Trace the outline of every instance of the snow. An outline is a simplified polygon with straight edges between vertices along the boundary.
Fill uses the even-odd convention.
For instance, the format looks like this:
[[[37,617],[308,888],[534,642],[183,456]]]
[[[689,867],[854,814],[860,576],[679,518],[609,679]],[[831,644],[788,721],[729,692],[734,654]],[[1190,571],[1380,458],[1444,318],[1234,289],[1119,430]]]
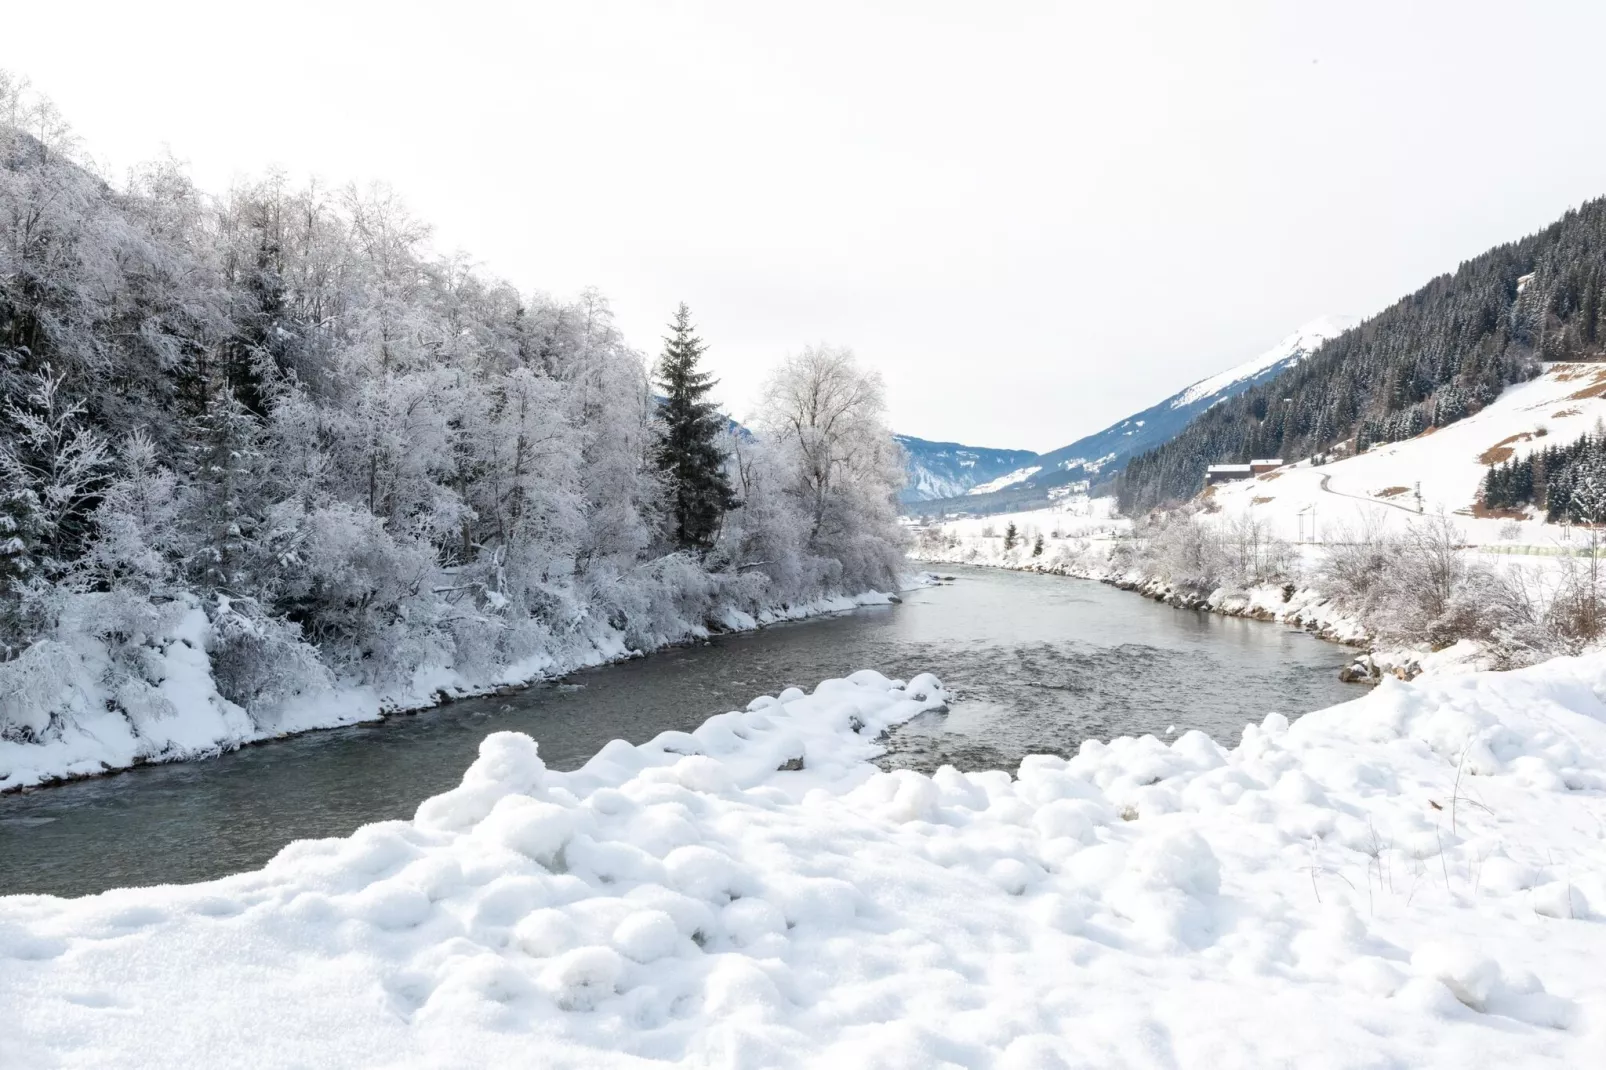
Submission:
[[[271,718],[255,719],[218,693],[207,651],[212,632],[204,611],[194,599],[171,603],[177,614],[163,633],[150,637],[152,677],[161,680],[159,688],[129,679],[113,685],[106,648],[79,629],[75,646],[49,639],[32,645],[0,674],[0,724],[27,725],[36,738],[0,737],[0,792],[155,762],[203,758],[246,744],[293,733],[381,719],[391,712],[429,707],[444,694],[457,698],[530,683],[585,668],[639,656],[616,630],[601,630],[561,656],[545,653],[524,658],[487,676],[473,676],[444,665],[428,663],[415,669],[407,689],[386,694],[348,680],[304,693],[285,703]],[[779,622],[802,620],[893,601],[889,593],[869,591],[765,607],[756,615],[728,606],[717,615],[726,631],[748,631]],[[669,639],[707,638],[708,628],[699,626],[686,635]]]
[[[610,1065],[1132,1067],[1600,1066],[1606,1049],[1606,655],[1515,671],[1388,681],[1356,701],[1290,721],[1271,713],[1228,751],[1200,733],[1086,742],[1072,757],[1030,756],[1012,771],[878,772],[879,734],[915,716],[939,716],[947,696],[929,674],[901,684],[870,671],[769,697],[636,747],[615,741],[573,774],[547,770],[532,739],[511,732],[489,735],[459,787],[422,803],[414,819],[368,825],[347,838],[294,842],[261,870],[199,885],[120,890],[72,901],[36,896],[0,898],[0,1064],[11,1066]]]
[[[1224,518],[1251,513],[1286,540],[1310,539],[1313,509],[1319,540],[1325,531],[1337,539],[1340,526],[1354,530],[1366,523],[1395,528],[1441,509],[1452,514],[1470,544],[1488,546],[1557,548],[1567,542],[1568,532],[1537,517],[1517,521],[1473,516],[1473,506],[1488,466],[1483,459],[1492,450],[1507,450],[1519,457],[1545,445],[1571,443],[1606,419],[1606,399],[1591,392],[1606,393],[1606,366],[1591,364],[1552,364],[1539,378],[1507,388],[1494,403],[1472,415],[1409,440],[1375,446],[1362,454],[1315,466],[1306,460],[1259,478],[1217,486],[1210,500]]]
[[[1315,350],[1321,343],[1342,333],[1359,322],[1353,317],[1330,315],[1312,320],[1285,337],[1273,348],[1244,363],[1202,380],[1187,388],[1171,401],[1172,408],[1180,408],[1217,393],[1245,380],[1256,377],[1279,363],[1287,361],[1289,368]]]
[[[965,492],[972,495],[990,493],[1018,483],[1041,471],[1041,465],[1020,468],[985,483],[978,484]]]
[[[1013,522],[1023,537],[1041,532],[1047,538],[1071,539],[1085,537],[1106,537],[1128,532],[1131,526],[1129,520],[1114,515],[1115,500],[1110,497],[1090,498],[1084,494],[1068,494],[1053,506],[1038,509],[945,520],[940,523],[941,530],[966,540],[986,538],[993,539],[1003,533],[1009,523]],[[912,556],[920,557],[918,541]]]

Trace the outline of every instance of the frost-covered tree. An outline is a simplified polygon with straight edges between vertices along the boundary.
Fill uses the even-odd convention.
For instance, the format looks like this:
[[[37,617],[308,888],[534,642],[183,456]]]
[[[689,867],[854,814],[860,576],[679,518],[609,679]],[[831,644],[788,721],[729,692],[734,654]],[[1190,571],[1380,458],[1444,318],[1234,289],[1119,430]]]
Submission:
[[[810,551],[838,562],[844,575],[858,582],[888,582],[899,567],[904,537],[896,522],[895,495],[905,479],[903,458],[886,425],[884,390],[879,374],[861,368],[850,350],[836,346],[809,347],[783,361],[764,389],[760,427],[789,458],[791,489],[807,519]]]
[[[681,302],[657,367],[658,385],[664,394],[656,415],[654,460],[662,476],[666,499],[666,517],[674,543],[682,549],[702,551],[711,546],[725,515],[736,502],[726,471],[726,457],[720,447],[727,420],[707,398],[717,381],[699,366],[707,346],[694,333],[688,307]]]
[[[63,380],[48,365],[25,380],[26,392],[21,399],[6,398],[0,413],[0,485],[8,489],[7,496],[21,522],[12,521],[12,536],[23,540],[17,560],[26,560],[48,577],[60,577],[83,550],[90,530],[89,520],[105,482],[110,461],[104,440],[84,420],[85,404],[68,400],[63,391]]]
[[[93,586],[105,588],[122,587],[149,596],[171,594],[176,585],[176,563],[184,557],[183,505],[177,475],[158,461],[155,444],[143,433],[134,433],[120,448],[116,475],[103,492],[95,514],[95,537],[79,567],[82,576]]]
[[[385,187],[331,191],[271,174],[210,198],[170,159],[114,180],[98,172],[49,104],[0,73],[0,641],[0,660],[71,627],[108,648],[108,695],[154,695],[137,647],[199,607],[211,628],[207,649],[221,692],[264,719],[280,701],[341,676],[404,692],[424,666],[482,680],[507,664],[545,655],[584,659],[623,643],[642,649],[697,634],[729,613],[891,583],[902,553],[892,496],[903,476],[884,422],[880,383],[841,350],[806,350],[777,375],[761,436],[734,440],[708,402],[699,346],[683,314],[661,370],[670,402],[656,406],[647,361],[623,339],[604,296],[590,290],[571,300],[520,291],[430,247],[428,229]]]

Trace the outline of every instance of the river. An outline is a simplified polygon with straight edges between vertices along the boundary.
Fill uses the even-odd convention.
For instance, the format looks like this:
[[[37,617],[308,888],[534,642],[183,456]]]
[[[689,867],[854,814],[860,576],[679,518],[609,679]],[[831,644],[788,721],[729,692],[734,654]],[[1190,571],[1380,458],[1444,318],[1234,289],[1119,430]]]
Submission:
[[[486,733],[508,729],[530,733],[553,768],[574,769],[614,737],[641,743],[665,729],[690,730],[711,714],[742,707],[755,696],[871,667],[900,678],[931,670],[956,697],[949,714],[925,716],[895,732],[883,765],[930,771],[947,762],[964,769],[1011,768],[1028,753],[1072,754],[1084,739],[1198,728],[1231,746],[1246,723],[1274,710],[1293,716],[1360,695],[1336,679],[1348,652],[1284,626],[1176,609],[1088,580],[956,567],[956,583],[909,593],[902,605],[861,609],[835,618],[777,626],[580,673],[512,695],[469,700],[368,725],[310,733],[201,761],[154,766],[0,798],[0,894],[37,892],[76,896],[117,886],[196,881],[259,866],[293,839],[345,835],[368,821],[410,817],[419,801],[456,784]]]

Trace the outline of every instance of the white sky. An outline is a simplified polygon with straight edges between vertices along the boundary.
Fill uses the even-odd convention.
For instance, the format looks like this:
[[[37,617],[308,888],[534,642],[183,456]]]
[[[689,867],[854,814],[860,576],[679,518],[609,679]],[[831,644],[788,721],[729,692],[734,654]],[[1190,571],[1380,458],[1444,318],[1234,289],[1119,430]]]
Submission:
[[[54,99],[95,156],[118,170],[170,148],[210,191],[273,165],[331,182],[387,180],[434,229],[440,249],[462,249],[524,290],[603,289],[632,343],[652,353],[677,301],[691,304],[728,406],[741,415],[775,358],[812,340],[846,343],[886,375],[896,430],[983,445],[1051,450],[1263,349],[1318,313],[1369,314],[1482,249],[1531,231],[1606,189],[1601,62],[1606,2],[983,3],[485,3],[79,3],[10,4],[0,19],[0,63]]]

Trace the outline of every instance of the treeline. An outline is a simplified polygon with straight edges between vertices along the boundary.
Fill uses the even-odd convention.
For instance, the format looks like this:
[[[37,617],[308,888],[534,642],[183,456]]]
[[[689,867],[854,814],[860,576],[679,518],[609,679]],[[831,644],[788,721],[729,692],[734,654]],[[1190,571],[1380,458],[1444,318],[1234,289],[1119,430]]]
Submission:
[[[1480,493],[1480,505],[1492,512],[1523,509],[1528,506],[1539,506],[1549,522],[1595,523],[1606,520],[1606,431],[1579,436],[1573,443],[1545,447],[1491,466],[1485,477]]]
[[[420,666],[445,666],[466,676],[587,646],[644,649],[691,634],[721,615],[894,584],[903,549],[892,498],[902,481],[901,458],[884,425],[880,382],[842,349],[809,349],[779,364],[751,437],[734,438],[710,402],[700,343],[683,308],[657,373],[622,337],[601,294],[566,300],[526,293],[430,249],[427,229],[388,191],[294,186],[276,174],[209,198],[170,160],[147,165],[116,184],[90,166],[49,104],[0,74],[0,663],[44,642],[99,641],[111,652],[107,673],[141,686],[138,647],[199,604],[210,622],[209,652],[222,694],[253,711],[338,674],[383,688],[403,686]]]
[[[1536,375],[1541,361],[1599,359],[1606,351],[1606,197],[1586,203],[1538,233],[1482,254],[1326,344],[1292,370],[1206,412],[1172,441],[1132,460],[1116,484],[1121,509],[1130,512],[1188,499],[1202,488],[1207,465],[1245,461],[1258,457],[1303,458],[1339,448],[1361,451],[1376,443],[1400,440],[1455,421],[1487,405],[1508,385]]]

